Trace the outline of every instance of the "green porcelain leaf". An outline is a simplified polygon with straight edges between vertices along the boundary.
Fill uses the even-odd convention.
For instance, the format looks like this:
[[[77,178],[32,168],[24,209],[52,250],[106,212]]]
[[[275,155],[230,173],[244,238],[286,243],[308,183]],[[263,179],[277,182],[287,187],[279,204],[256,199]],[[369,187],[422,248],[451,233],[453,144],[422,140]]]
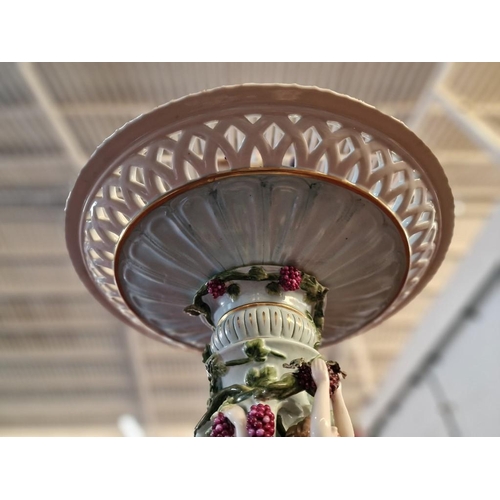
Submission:
[[[275,368],[271,366],[266,366],[261,369],[255,368],[250,369],[246,375],[245,382],[247,386],[254,387],[264,387],[270,384],[270,383],[278,380],[277,373]]]

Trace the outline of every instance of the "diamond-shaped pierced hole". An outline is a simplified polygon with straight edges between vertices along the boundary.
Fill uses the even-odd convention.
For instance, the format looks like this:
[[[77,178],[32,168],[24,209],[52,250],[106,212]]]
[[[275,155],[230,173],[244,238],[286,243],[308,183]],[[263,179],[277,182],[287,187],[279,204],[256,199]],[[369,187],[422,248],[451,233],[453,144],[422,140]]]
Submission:
[[[134,166],[131,166],[129,170],[129,179],[131,183],[136,184],[141,186],[145,186],[145,182],[142,168]]]
[[[94,250],[96,249],[90,248],[88,254],[89,252],[90,257],[94,260],[96,260],[100,259],[100,255]]]
[[[367,144],[373,140],[373,137],[371,135],[364,132],[361,132],[361,136],[364,143]]]
[[[408,279],[410,283],[416,284],[418,281],[415,277],[419,270],[420,269],[413,267],[415,268],[410,269],[407,276],[407,281]]]
[[[158,148],[157,154],[156,161],[161,164],[170,169],[173,170],[172,156],[172,152],[162,148]]]
[[[216,167],[217,171],[225,171],[230,170],[230,166],[225,154],[224,153],[219,147],[216,152],[215,159],[216,157]]]
[[[117,234],[109,230],[106,230],[104,231],[107,237],[114,243],[116,243],[117,242],[119,238]]]
[[[409,206],[411,208],[413,208],[421,204],[423,196],[423,190],[421,187],[417,187],[414,191],[411,198]]]
[[[301,118],[301,116],[297,114],[292,114],[288,115],[289,120],[294,124],[296,124]]]
[[[130,218],[126,216],[123,212],[114,209],[110,209],[114,217],[118,222],[120,225],[125,226],[130,222]]]
[[[257,148],[254,148],[252,152],[251,158],[250,165],[252,168],[257,167],[263,167],[263,161],[262,156],[260,152]]]
[[[327,121],[327,125],[331,132],[333,133],[341,129],[342,128],[342,124],[336,121]]]
[[[404,170],[402,170],[392,174],[390,189],[395,189],[400,186],[404,184],[406,180],[406,174]]]
[[[411,215],[407,217],[402,221],[402,225],[406,228],[410,225],[414,218],[414,217],[415,216]]]
[[[359,163],[356,163],[350,170],[347,175],[346,179],[350,182],[354,184],[356,184],[358,180],[360,171]]]
[[[378,181],[377,181],[375,185],[370,189],[370,193],[374,195],[376,197],[378,197],[382,189],[382,181],[380,180]]]
[[[216,120],[211,120],[213,121],[206,122],[205,125],[212,129],[214,129],[218,123],[218,121]]]
[[[391,150],[390,153],[391,158],[393,163],[397,163],[403,161],[401,157],[398,154]]]
[[[306,141],[307,142],[309,151],[312,152],[319,145],[322,140],[322,138],[314,126],[310,126],[303,134]]]
[[[415,233],[409,237],[409,241],[410,245],[414,245],[422,236],[423,232],[422,231],[418,231],[420,232]]]
[[[185,160],[184,163],[184,171],[186,176],[188,180],[195,180],[199,178],[200,177],[194,166],[189,162]]]
[[[170,186],[160,177],[156,175],[155,174],[154,182],[155,186],[156,186],[159,193],[163,193],[167,192],[170,188]]]
[[[132,198],[136,204],[139,208],[143,208],[147,203],[141,196],[136,193],[132,193]]]
[[[92,262],[88,262],[89,268],[92,274],[92,277],[98,281],[103,288],[107,285],[104,280],[106,278],[98,266],[97,266]]]
[[[420,223],[429,221],[431,217],[431,213],[426,211],[425,211],[421,213],[418,220],[418,223]]]
[[[121,188],[113,185],[112,184],[109,188],[109,196],[111,200],[118,201],[124,201],[123,193],[122,192]]]
[[[285,134],[277,124],[273,123],[265,130],[263,135],[265,139],[273,149],[276,148],[279,143]]]
[[[297,166],[296,156],[296,152],[294,144],[292,143],[287,150],[284,155],[283,160],[283,164],[284,166],[295,167]]]
[[[422,253],[420,252],[416,252],[411,255],[411,262],[414,263],[421,257]]]
[[[103,207],[96,207],[95,210],[96,216],[98,220],[105,221],[109,221],[110,219],[105,208]]]
[[[430,230],[427,231],[424,238],[422,242],[423,244],[427,244],[431,242],[435,237],[435,226],[431,226]],[[430,251],[428,252],[433,252],[433,248],[432,248],[428,250]]]
[[[91,240],[95,242],[101,242],[102,240],[98,233],[94,228],[90,228],[88,232],[89,235]]]
[[[137,153],[142,156],[146,156],[148,152],[148,148],[144,148]]]
[[[193,136],[190,141],[189,146],[189,150],[197,156],[198,158],[203,159],[203,157],[205,149],[205,140],[197,136]]]
[[[319,173],[327,174],[329,165],[328,159],[325,152],[322,156],[318,162],[316,169]]]
[[[344,139],[339,143],[339,151],[340,159],[342,160],[348,157],[355,149],[352,139],[348,137]]]
[[[388,204],[389,208],[391,208],[395,213],[399,208],[404,198],[405,197],[401,194],[400,194],[397,196]]]
[[[382,152],[380,150],[373,152],[370,156],[370,163],[371,171],[374,172],[384,167],[385,163],[384,158]]]
[[[230,125],[226,131],[224,135],[226,139],[231,145],[235,151],[239,151],[244,142],[246,137],[244,133],[236,127],[234,125]]]
[[[257,122],[261,117],[263,115],[257,114],[248,114],[250,115],[245,115],[245,117],[249,122],[253,124]]]
[[[114,270],[103,266],[101,266],[101,271],[105,274],[109,276],[114,276]]]
[[[182,134],[182,131],[177,131],[173,133],[168,135],[168,137],[174,140],[174,141],[178,141]]]

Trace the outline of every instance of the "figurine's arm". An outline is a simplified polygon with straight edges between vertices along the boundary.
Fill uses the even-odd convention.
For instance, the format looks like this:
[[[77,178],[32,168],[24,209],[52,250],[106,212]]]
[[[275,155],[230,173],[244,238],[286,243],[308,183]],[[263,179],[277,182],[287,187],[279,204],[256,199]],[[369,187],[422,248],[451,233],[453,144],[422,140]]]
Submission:
[[[237,405],[230,405],[222,409],[224,414],[230,421],[235,427],[235,431],[236,437],[248,437],[246,426],[246,415],[244,409]]]
[[[310,428],[310,433],[311,437],[330,437],[335,436],[331,423],[330,407],[329,384],[330,386],[328,369],[324,360],[320,358],[315,358],[311,364],[311,371],[312,377],[317,387],[312,406]]]
[[[340,437],[355,437],[353,426],[346,406],[343,398],[341,384],[339,386],[332,396],[332,402],[334,419],[340,435]]]

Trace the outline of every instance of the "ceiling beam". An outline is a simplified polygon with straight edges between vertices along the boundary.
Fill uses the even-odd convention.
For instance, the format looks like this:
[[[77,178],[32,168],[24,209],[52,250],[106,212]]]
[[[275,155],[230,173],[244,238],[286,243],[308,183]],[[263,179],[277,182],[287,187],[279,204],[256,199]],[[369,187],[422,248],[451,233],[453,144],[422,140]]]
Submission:
[[[478,115],[465,107],[453,93],[441,84],[435,91],[435,98],[442,106],[453,120],[455,124],[475,142],[480,148],[488,153],[496,165],[500,165],[500,138]]]
[[[81,148],[77,140],[60,112],[51,95],[32,62],[20,62],[18,65],[19,71],[35,98],[38,104],[45,114],[46,117],[52,126],[63,149],[65,150],[75,169],[80,170],[85,164],[88,158]]]
[[[408,127],[415,131],[422,125],[424,118],[431,110],[436,111],[431,105],[436,102],[463,132],[482,150],[489,154],[496,164],[500,165],[500,138],[484,121],[481,116],[489,115],[493,111],[492,107],[487,108],[483,107],[480,111],[472,111],[466,108],[446,85],[446,79],[450,73],[453,63],[437,63],[435,70],[420,97],[407,123]]]
[[[435,96],[435,89],[444,82],[450,71],[453,63],[441,62],[436,64],[433,72],[429,78],[426,85],[419,98],[409,118],[406,123],[407,126],[414,131],[416,131],[422,123],[425,116],[426,116],[430,109]]]

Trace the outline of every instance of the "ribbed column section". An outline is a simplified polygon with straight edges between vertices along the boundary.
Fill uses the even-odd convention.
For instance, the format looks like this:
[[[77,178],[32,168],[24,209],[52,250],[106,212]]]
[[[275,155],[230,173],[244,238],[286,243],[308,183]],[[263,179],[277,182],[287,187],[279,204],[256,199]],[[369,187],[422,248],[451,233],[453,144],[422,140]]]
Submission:
[[[233,309],[226,314],[219,320],[212,337],[212,350],[219,351],[235,343],[255,338],[283,338],[292,340],[314,347],[318,339],[316,326],[306,315],[290,308],[278,304],[274,305],[264,304],[252,304]]]

